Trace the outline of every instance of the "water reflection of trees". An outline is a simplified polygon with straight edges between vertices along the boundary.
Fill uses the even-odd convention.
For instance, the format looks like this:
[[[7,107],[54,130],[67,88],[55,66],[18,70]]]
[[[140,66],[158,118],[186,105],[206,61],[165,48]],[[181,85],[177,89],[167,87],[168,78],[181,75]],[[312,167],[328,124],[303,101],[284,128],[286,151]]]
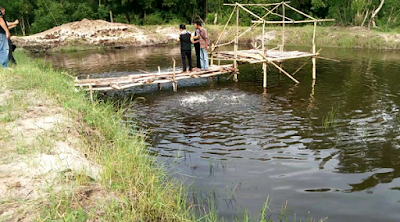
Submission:
[[[373,173],[361,182],[356,184],[350,184],[349,192],[360,191],[374,187],[381,183],[390,183],[395,179],[400,177],[400,151],[396,137],[399,135],[399,119],[398,114],[399,100],[397,96],[397,90],[400,82],[397,76],[398,64],[390,59],[382,60],[373,56],[364,58],[350,57],[339,64],[330,62],[319,62],[319,74],[315,88],[308,86],[308,89],[302,86],[297,89],[295,93],[287,91],[286,96],[290,101],[295,115],[310,119],[312,129],[309,133],[314,139],[316,135],[325,135],[324,139],[309,146],[308,149],[338,149],[335,157],[339,162],[336,167],[337,173]],[[339,107],[335,116],[336,126],[326,129],[320,126],[322,121],[332,107]],[[310,94],[308,100],[304,100],[304,95],[307,90]],[[390,169],[383,172],[378,171],[383,168]]]
[[[161,66],[163,68],[172,67],[172,62],[171,58],[178,58],[180,53],[179,48],[163,47],[151,48],[153,47],[134,47],[125,49],[115,50],[110,49],[106,50],[100,50],[93,52],[77,52],[65,54],[52,54],[49,58],[55,66],[57,66],[73,70],[77,73],[82,74],[93,73],[97,73],[129,71],[140,69],[147,70],[145,69],[157,70],[157,66]]]

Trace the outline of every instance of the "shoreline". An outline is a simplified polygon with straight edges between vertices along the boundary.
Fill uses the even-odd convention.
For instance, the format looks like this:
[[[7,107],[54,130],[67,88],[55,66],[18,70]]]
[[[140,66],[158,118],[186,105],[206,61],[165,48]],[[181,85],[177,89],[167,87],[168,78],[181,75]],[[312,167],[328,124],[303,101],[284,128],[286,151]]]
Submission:
[[[59,220],[74,221],[191,221],[192,216],[187,200],[187,189],[183,184],[168,177],[162,165],[155,162],[155,157],[149,155],[141,132],[132,132],[122,121],[122,110],[116,111],[114,105],[97,100],[92,104],[86,92],[76,89],[71,78],[64,72],[54,70],[51,66],[38,59],[30,59],[24,51],[14,53],[19,65],[10,70],[0,69],[0,113],[0,143],[3,147],[0,151],[0,220],[37,221]]]
[[[87,92],[75,88],[72,78],[66,72],[54,70],[52,66],[39,59],[32,59],[23,51],[17,51],[15,56],[20,65],[11,70],[0,69],[0,127],[0,144],[7,149],[0,149],[0,220],[37,221],[61,220],[66,221],[205,221],[213,222],[220,221],[218,210],[213,203],[206,200],[191,200],[190,195],[198,195],[182,182],[171,178],[161,163],[156,163],[156,157],[150,155],[146,147],[143,134],[132,130],[122,122],[124,109],[115,110],[115,105],[98,100],[91,103]],[[268,206],[271,200],[267,199],[260,214],[261,218],[270,213]],[[236,220],[249,217],[246,211],[243,215],[239,214]],[[306,221],[325,221],[323,219]],[[290,216],[284,212],[286,217]]]
[[[150,47],[168,45],[176,45],[179,32],[177,25],[145,26],[135,26],[130,24],[112,23],[100,20],[85,20],[66,24],[31,36],[21,37],[13,37],[12,39],[18,47],[37,52],[43,51],[56,52],[63,52],[87,50],[101,48]],[[316,43],[317,47],[349,48],[366,49],[400,50],[400,34],[393,32],[385,32],[359,27],[317,26]],[[285,46],[292,46],[311,47],[313,31],[313,26],[304,26],[300,27],[290,26],[285,28]],[[276,46],[281,44],[282,29],[279,27],[267,26],[265,36],[266,44]],[[239,44],[250,44],[256,42],[261,43],[262,37],[262,32],[261,27],[256,27],[239,39]],[[208,30],[211,42],[214,42],[218,37],[223,29],[222,25],[207,25],[204,27]],[[236,30],[235,26],[228,26],[225,33],[222,37],[220,43],[231,41]],[[249,27],[239,27],[239,32],[244,32]],[[194,28],[190,26],[188,30],[192,32]],[[85,27],[90,27],[86,31]]]

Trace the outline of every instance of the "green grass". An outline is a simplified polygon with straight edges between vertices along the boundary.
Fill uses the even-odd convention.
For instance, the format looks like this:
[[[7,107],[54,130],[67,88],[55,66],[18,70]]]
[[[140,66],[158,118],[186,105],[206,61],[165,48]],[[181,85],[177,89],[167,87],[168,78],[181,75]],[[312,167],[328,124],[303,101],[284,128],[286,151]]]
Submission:
[[[316,41],[317,48],[324,47],[351,48],[376,49],[400,49],[400,38],[398,37],[396,32],[384,32],[377,30],[367,30],[366,28],[354,27],[345,27],[333,26],[329,27],[325,26],[317,26]],[[312,45],[313,31],[313,26],[300,26],[286,25],[285,32],[285,46],[294,46],[311,47]],[[262,29],[259,25],[248,32],[239,39],[239,44],[245,44],[253,42],[256,38],[262,36]],[[266,26],[266,33],[270,32],[269,34],[276,31],[276,35],[274,39],[268,41],[267,44],[274,47],[281,44],[282,32],[282,26]],[[224,27],[224,25],[206,25],[205,27],[208,31],[210,37],[211,43],[216,42]],[[220,43],[224,43],[233,40],[236,33],[236,27],[230,24],[222,36]],[[142,28],[148,32],[154,31],[159,26],[143,26]],[[241,27],[239,29],[239,33],[246,31],[249,27]],[[189,31],[193,31],[195,27],[191,26],[187,26]],[[162,27],[171,27],[171,25],[162,25]]]
[[[395,33],[387,33],[374,30],[368,30],[355,27],[327,27],[317,26],[316,41],[317,48],[324,47],[351,48],[378,49],[400,49],[400,42]],[[285,31],[285,46],[302,46],[311,48],[313,35],[313,26],[308,26],[298,27],[287,25]],[[274,39],[268,41],[267,44],[271,46],[276,46],[281,44],[282,38],[282,28],[278,26],[270,26],[266,28],[266,33],[273,33],[270,31],[276,31],[276,35]],[[262,36],[262,31],[261,27],[257,27],[240,38],[239,43],[250,43],[255,40],[255,37]],[[223,29],[223,26],[215,26],[211,25],[206,27],[209,31],[211,42],[217,40],[219,35]],[[226,34],[222,36],[222,42],[227,42],[234,39],[236,28],[233,26],[228,26]],[[240,33],[244,32],[249,27],[239,27]]]
[[[0,105],[0,123],[7,123],[15,121],[19,116],[21,110],[25,110],[27,108],[28,104],[26,100],[24,98],[24,94],[20,92],[13,92],[12,96],[11,96],[5,100],[3,104]],[[8,74],[8,71],[4,72]]]
[[[336,125],[336,120],[335,122],[336,115],[339,109],[339,107],[335,109],[335,108],[332,107],[330,111],[327,116],[323,118],[322,123],[323,128],[326,129],[330,128],[330,127],[334,128]]]

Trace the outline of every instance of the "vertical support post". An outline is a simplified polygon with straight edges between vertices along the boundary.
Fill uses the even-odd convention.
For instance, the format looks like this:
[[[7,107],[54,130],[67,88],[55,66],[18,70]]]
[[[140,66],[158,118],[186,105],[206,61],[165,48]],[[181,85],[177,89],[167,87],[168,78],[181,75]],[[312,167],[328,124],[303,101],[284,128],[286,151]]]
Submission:
[[[158,83],[158,88],[161,92],[162,88],[162,84],[160,83]],[[160,74],[161,73],[160,66],[158,66],[158,73]]]
[[[266,56],[265,45],[265,21],[263,22],[262,31],[262,51],[265,56]]]
[[[218,62],[218,66],[222,65],[221,64],[221,60],[219,58]],[[220,75],[217,75],[217,81],[219,82],[220,79]]]
[[[285,41],[285,4],[282,4],[283,16],[282,22],[283,20],[282,27],[282,44],[280,49],[281,53],[284,49]]]
[[[211,45],[211,50],[210,61],[210,65],[213,66],[214,64],[213,53],[215,48],[214,43]]]
[[[173,61],[173,81],[172,83],[173,87],[173,91],[176,92],[177,92],[177,88],[176,75],[176,62],[174,58]]]
[[[268,67],[266,62],[264,62],[263,65],[263,82],[264,94],[266,94],[267,82],[267,69]]]
[[[317,23],[315,20],[314,25],[313,39],[312,46],[312,53],[315,54],[316,54],[316,42],[315,44],[316,32]],[[313,65],[312,72],[312,77],[314,81],[316,78],[316,56],[313,56],[312,61]]]
[[[255,62],[253,66],[254,72],[254,81],[257,81],[257,69],[256,64]]]
[[[238,48],[239,24],[239,7],[237,5],[239,3],[236,3],[236,32],[234,47],[234,52],[235,56],[234,65],[235,72],[234,73],[233,79],[236,83],[238,81],[237,74],[238,65],[237,60],[238,56],[237,54]]]

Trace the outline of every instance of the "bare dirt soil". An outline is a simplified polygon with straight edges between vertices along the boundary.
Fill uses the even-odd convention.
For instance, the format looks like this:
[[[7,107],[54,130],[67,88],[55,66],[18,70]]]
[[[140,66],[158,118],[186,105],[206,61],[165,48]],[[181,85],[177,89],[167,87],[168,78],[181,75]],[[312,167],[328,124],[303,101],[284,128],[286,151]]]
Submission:
[[[93,45],[116,46],[146,46],[162,44],[166,44],[170,42],[175,42],[178,37],[179,31],[177,28],[168,27],[164,28],[160,26],[150,32],[131,24],[113,23],[101,20],[92,20],[84,19],[80,21],[65,24],[40,33],[24,37],[12,37],[12,39],[17,46],[35,51],[40,51],[70,45]]]
[[[90,206],[89,202],[96,203],[95,199],[106,193],[94,182],[81,186],[72,185],[66,181],[76,180],[77,175],[84,175],[91,181],[96,181],[99,177],[101,168],[86,158],[84,154],[78,151],[80,143],[80,136],[73,126],[74,122],[66,115],[63,109],[50,100],[45,96],[30,92],[29,93],[2,89],[0,93],[0,107],[3,111],[0,116],[0,221],[32,221],[38,218],[41,207],[45,207],[51,194],[67,189],[71,190],[82,197],[82,201]],[[6,107],[11,103],[20,103],[20,111],[7,111]],[[22,99],[27,102],[18,101]]]

